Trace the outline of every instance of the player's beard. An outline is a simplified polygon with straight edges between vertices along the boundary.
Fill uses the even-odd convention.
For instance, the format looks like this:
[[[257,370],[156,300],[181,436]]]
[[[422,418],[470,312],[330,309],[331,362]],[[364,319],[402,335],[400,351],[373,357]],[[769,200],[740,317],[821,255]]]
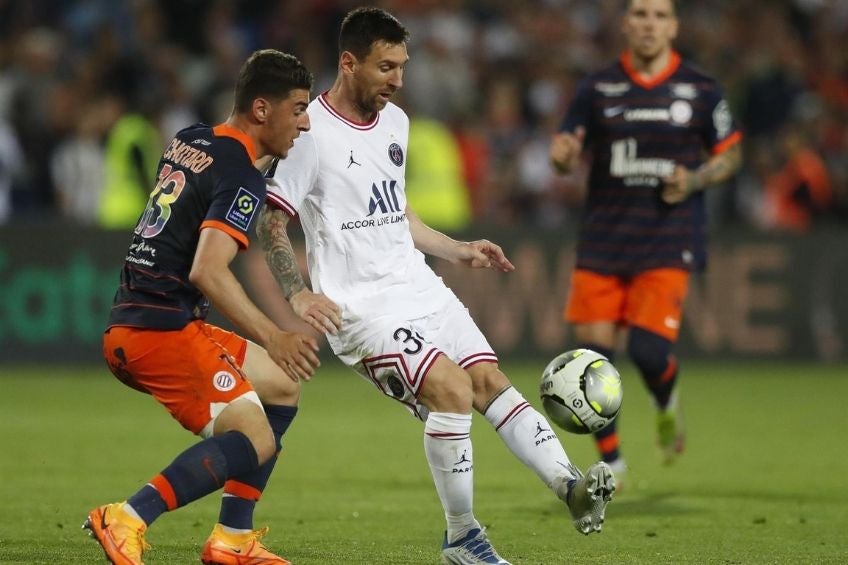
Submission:
[[[382,90],[381,89],[371,90],[364,88],[357,93],[356,104],[362,115],[372,118],[385,107],[388,101],[383,101],[379,94]]]
[[[369,96],[361,96],[357,104],[363,115],[372,117],[384,108],[386,105],[382,103],[377,94]]]

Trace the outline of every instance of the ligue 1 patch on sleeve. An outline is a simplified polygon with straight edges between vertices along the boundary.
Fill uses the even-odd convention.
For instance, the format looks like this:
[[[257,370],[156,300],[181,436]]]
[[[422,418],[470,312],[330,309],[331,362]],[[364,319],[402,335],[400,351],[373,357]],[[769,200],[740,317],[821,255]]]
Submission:
[[[248,230],[249,226],[254,214],[260,207],[260,201],[258,197],[247,190],[243,187],[240,187],[234,200],[226,216],[226,220],[244,231]]]

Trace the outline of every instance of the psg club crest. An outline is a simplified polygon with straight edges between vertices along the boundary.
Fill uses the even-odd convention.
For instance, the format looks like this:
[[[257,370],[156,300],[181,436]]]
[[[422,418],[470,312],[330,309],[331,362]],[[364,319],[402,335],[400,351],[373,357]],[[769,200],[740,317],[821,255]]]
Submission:
[[[390,159],[395,165],[399,167],[403,164],[404,160],[403,150],[400,145],[396,143],[392,143],[388,148],[388,154]]]

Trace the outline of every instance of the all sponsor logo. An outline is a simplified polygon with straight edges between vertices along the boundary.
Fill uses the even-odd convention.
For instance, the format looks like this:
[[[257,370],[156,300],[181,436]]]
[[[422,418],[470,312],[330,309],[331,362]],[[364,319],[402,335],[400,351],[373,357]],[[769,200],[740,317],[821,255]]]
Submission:
[[[341,230],[345,230],[378,227],[405,221],[406,217],[398,190],[398,184],[396,180],[385,180],[372,183],[367,215],[360,219],[345,221],[341,223]]]
[[[393,180],[387,181],[383,180],[380,187],[375,183],[372,184],[372,194],[369,203],[367,216],[371,216],[377,211],[383,214],[390,213],[396,213],[400,211],[400,207],[396,191],[397,181]]]

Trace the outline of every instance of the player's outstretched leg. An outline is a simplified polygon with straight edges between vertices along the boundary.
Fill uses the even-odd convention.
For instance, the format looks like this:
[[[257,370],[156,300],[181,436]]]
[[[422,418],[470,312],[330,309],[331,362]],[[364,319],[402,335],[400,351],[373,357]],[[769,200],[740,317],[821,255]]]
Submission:
[[[510,565],[508,561],[499,556],[493,547],[486,534],[484,528],[474,528],[464,537],[452,543],[448,543],[446,534],[443,542],[441,554],[441,564],[446,565],[466,565],[485,564]]]
[[[200,561],[205,565],[290,565],[290,562],[270,552],[261,542],[261,538],[267,534],[268,528],[242,533],[228,533],[220,524],[216,524],[211,534],[204,545]]]
[[[585,475],[576,479],[564,480],[556,488],[558,496],[567,504],[576,529],[585,535],[602,530],[606,506],[611,500],[616,487],[613,473],[608,464],[603,462],[597,462],[588,468]]]
[[[150,546],[144,541],[144,536],[147,526],[143,521],[132,516],[124,510],[125,501],[98,507],[91,511],[82,527],[89,530],[89,535],[97,540],[102,547],[107,558],[113,565],[143,565],[142,556],[144,552]]]

